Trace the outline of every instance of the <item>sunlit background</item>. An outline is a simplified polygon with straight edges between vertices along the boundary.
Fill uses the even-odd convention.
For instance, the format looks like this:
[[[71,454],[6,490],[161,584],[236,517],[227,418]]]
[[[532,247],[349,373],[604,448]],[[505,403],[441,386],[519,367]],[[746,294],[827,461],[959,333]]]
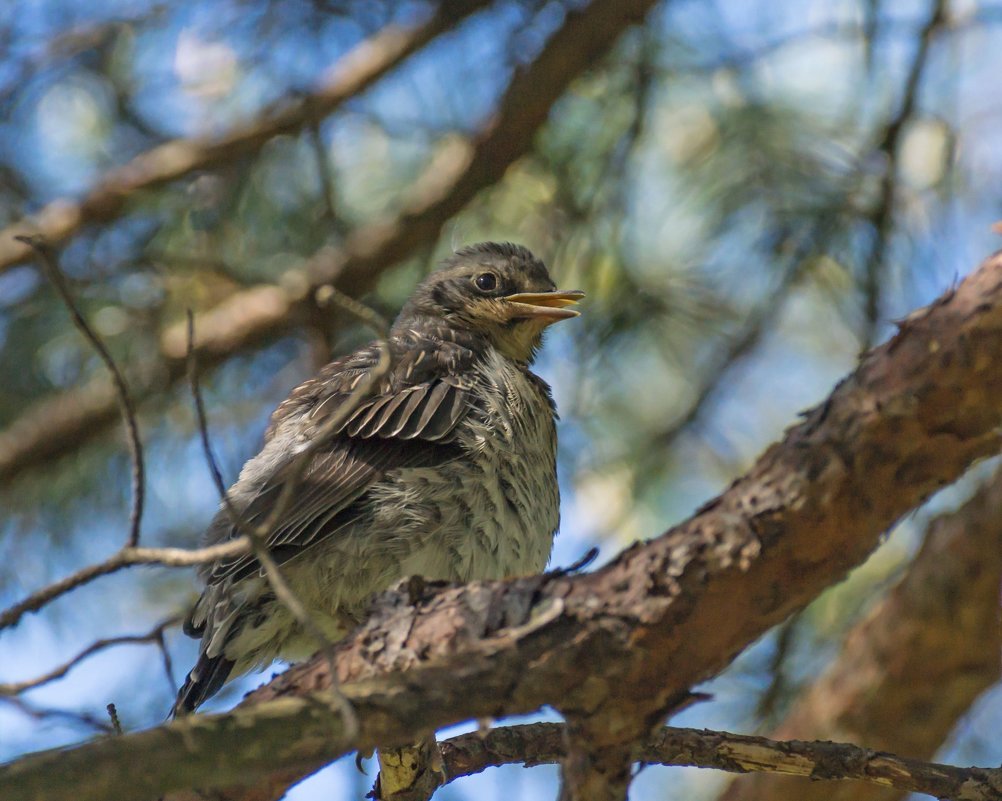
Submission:
[[[991,225],[1002,216],[1002,5],[988,2],[677,0],[661,3],[559,97],[528,153],[397,265],[387,265],[366,302],[392,316],[417,280],[455,247],[486,239],[522,242],[546,260],[559,285],[588,291],[583,317],[552,329],[536,370],[553,385],[560,412],[562,524],[551,565],[569,565],[595,544],[605,561],[630,542],[659,534],[721,489],[853,367],[860,350],[887,337],[896,319],[937,296],[1001,244]],[[218,501],[204,461],[186,382],[162,368],[158,337],[189,310],[207,311],[248,286],[288,280],[322,247],[340,248],[357,228],[399,213],[430,166],[488,125],[513,74],[533,60],[576,3],[526,1],[489,3],[317,125],[271,139],[252,152],[132,197],[121,217],[81,229],[60,257],[75,296],[142,398],[140,421],[147,452],[148,498],[142,542],[193,548]],[[221,134],[311,90],[349,49],[392,22],[410,26],[427,16],[425,3],[369,3],[332,0],[194,0],[184,3],[11,0],[0,5],[0,225],[7,226],[57,200],[79,197],[112,168],[170,138]],[[127,536],[130,466],[120,425],[113,415],[4,475],[0,489],[0,607],[114,551]],[[763,638],[706,688],[715,699],[685,712],[675,723],[743,732],[768,731],[837,651],[846,629],[906,569],[931,513],[963,501],[970,479],[902,522],[870,561],[784,628]],[[92,736],[108,723],[105,706],[114,701],[127,730],[160,722],[195,655],[195,643],[170,626],[163,651],[149,643],[102,650],[58,681],[0,703],[0,760]],[[289,390],[327,360],[371,336],[347,315],[323,308],[205,368],[203,383],[211,433],[228,481],[258,448],[267,416]],[[82,587],[0,634],[0,682],[32,678],[66,660],[96,639],[145,632],[186,608],[198,590],[191,570],[132,569]],[[103,368],[35,267],[23,265],[0,271],[0,438],[50,397],[73,392],[74,404]],[[962,718],[938,757],[963,764],[1002,763],[1002,692],[990,691]],[[553,798],[557,769],[508,767],[458,781],[435,797],[455,799]],[[634,783],[631,799],[710,799],[728,779],[723,773],[650,767]],[[303,783],[288,795],[298,800],[363,796],[373,782],[347,758]],[[206,707],[224,710],[272,671],[232,685]]]

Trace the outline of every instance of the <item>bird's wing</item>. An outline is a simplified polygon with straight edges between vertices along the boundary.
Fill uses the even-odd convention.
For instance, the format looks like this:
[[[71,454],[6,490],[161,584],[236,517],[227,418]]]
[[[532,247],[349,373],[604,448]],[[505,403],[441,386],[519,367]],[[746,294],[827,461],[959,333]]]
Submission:
[[[442,369],[441,359],[453,359],[448,366],[454,368],[463,354],[404,349],[394,361],[392,369],[360,400],[352,396],[366,374],[378,364],[379,351],[372,346],[330,364],[318,376],[298,387],[274,414],[266,436],[266,447],[245,469],[231,493],[246,525],[255,527],[268,519],[283,491],[296,456],[296,446],[342,412],[349,401],[355,408],[334,428],[323,445],[309,457],[290,502],[266,540],[277,562],[287,561],[344,525],[359,509],[352,505],[388,470],[410,466],[433,466],[455,458],[460,453],[453,441],[457,426],[470,408],[470,387],[456,369]],[[261,569],[255,557],[248,555],[217,561],[206,575],[209,586],[249,575]],[[214,543],[240,535],[224,508],[211,524],[207,539]]]

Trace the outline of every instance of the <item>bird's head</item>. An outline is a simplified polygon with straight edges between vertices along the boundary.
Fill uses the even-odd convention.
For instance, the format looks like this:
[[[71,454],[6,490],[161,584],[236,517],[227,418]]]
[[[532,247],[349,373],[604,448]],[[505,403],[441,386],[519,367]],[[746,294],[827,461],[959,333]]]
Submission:
[[[502,355],[521,363],[530,363],[541,343],[543,330],[552,323],[578,316],[579,312],[569,308],[584,296],[584,292],[558,290],[543,263],[524,247],[508,243],[501,244],[488,242],[469,246],[458,251],[418,286],[395,323],[398,328],[413,327],[423,320],[444,323],[454,329],[463,329],[484,336]]]

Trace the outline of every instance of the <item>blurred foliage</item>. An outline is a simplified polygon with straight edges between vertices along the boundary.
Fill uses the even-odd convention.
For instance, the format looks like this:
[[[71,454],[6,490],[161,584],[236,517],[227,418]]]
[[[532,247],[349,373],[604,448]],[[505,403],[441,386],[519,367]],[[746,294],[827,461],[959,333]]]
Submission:
[[[927,3],[677,2],[661,5],[558,101],[531,152],[450,221],[434,247],[416,252],[383,276],[368,302],[390,316],[419,277],[456,246],[484,239],[519,240],[546,259],[559,284],[587,290],[585,316],[553,332],[539,369],[554,385],[561,410],[565,524],[555,559],[568,562],[593,540],[608,540],[608,554],[630,538],[655,535],[719,489],[852,366],[871,329],[883,338],[893,318],[934,297],[994,246],[988,225],[1001,215],[997,76],[1002,70],[998,8],[972,0],[952,4],[935,28],[913,99],[904,95],[932,9]],[[300,133],[271,139],[258,153],[134,197],[121,219],[79,232],[61,257],[80,305],[133,381],[149,382],[161,332],[189,309],[209,309],[242,287],[279,280],[324,246],[339,246],[359,225],[394,216],[436,153],[482,128],[514,71],[531,59],[564,18],[565,3],[528,0],[493,4],[406,61],[369,91]],[[53,199],[78,195],[109,169],[169,138],[225,131],[308,89],[351,47],[390,22],[409,24],[427,10],[425,4],[306,0],[167,3],[12,0],[0,9],[0,225],[31,214]],[[128,471],[120,431],[110,430],[101,439],[0,487],[3,604],[117,545],[126,530]],[[289,337],[237,355],[203,379],[213,435],[228,479],[255,450],[269,410],[320,363],[370,336],[351,321],[329,314],[306,321]],[[52,292],[29,265],[0,273],[0,430],[44,398],[83,384],[102,371]],[[5,635],[4,650],[24,646],[11,674],[32,675],[94,636],[139,629],[185,603],[193,586],[189,574],[149,571],[115,578],[131,607],[108,613],[109,593],[90,586]],[[186,390],[178,384],[142,404],[151,488],[144,542],[191,545],[214,508]],[[798,621],[788,654],[789,694],[830,656],[841,632],[908,557],[917,526],[906,524],[887,549],[851,582],[833,589]],[[771,682],[770,641],[748,652],[720,682],[721,716],[756,725],[755,701]],[[167,687],[145,688],[133,659],[113,669],[105,692],[136,699],[125,715],[134,726],[155,721],[166,704]],[[1,756],[80,735],[75,726],[35,729],[20,721]],[[105,700],[82,693],[49,697],[52,704],[99,710]],[[887,128],[907,108],[896,145],[887,148]],[[179,664],[191,656],[190,646],[176,642]]]

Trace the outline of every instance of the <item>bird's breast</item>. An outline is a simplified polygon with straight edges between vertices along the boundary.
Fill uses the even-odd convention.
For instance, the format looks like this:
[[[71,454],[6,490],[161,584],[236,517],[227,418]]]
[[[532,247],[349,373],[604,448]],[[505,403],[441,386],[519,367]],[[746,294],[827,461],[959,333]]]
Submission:
[[[467,473],[468,497],[477,499],[477,507],[470,510],[469,538],[465,555],[469,561],[469,578],[491,578],[539,572],[545,568],[559,521],[559,493],[556,476],[556,435],[553,409],[544,384],[498,355],[487,360],[477,371],[476,409],[465,420],[459,441],[466,449],[470,468]]]
[[[559,495],[556,476],[556,438],[554,412],[544,383],[499,356],[483,362],[464,376],[470,386],[470,406],[454,433],[460,456],[433,466],[397,468],[386,473],[368,492],[363,523],[331,541],[336,553],[328,562],[337,568],[339,597],[331,602],[353,608],[370,593],[410,574],[456,582],[540,573],[546,566],[559,520]]]

